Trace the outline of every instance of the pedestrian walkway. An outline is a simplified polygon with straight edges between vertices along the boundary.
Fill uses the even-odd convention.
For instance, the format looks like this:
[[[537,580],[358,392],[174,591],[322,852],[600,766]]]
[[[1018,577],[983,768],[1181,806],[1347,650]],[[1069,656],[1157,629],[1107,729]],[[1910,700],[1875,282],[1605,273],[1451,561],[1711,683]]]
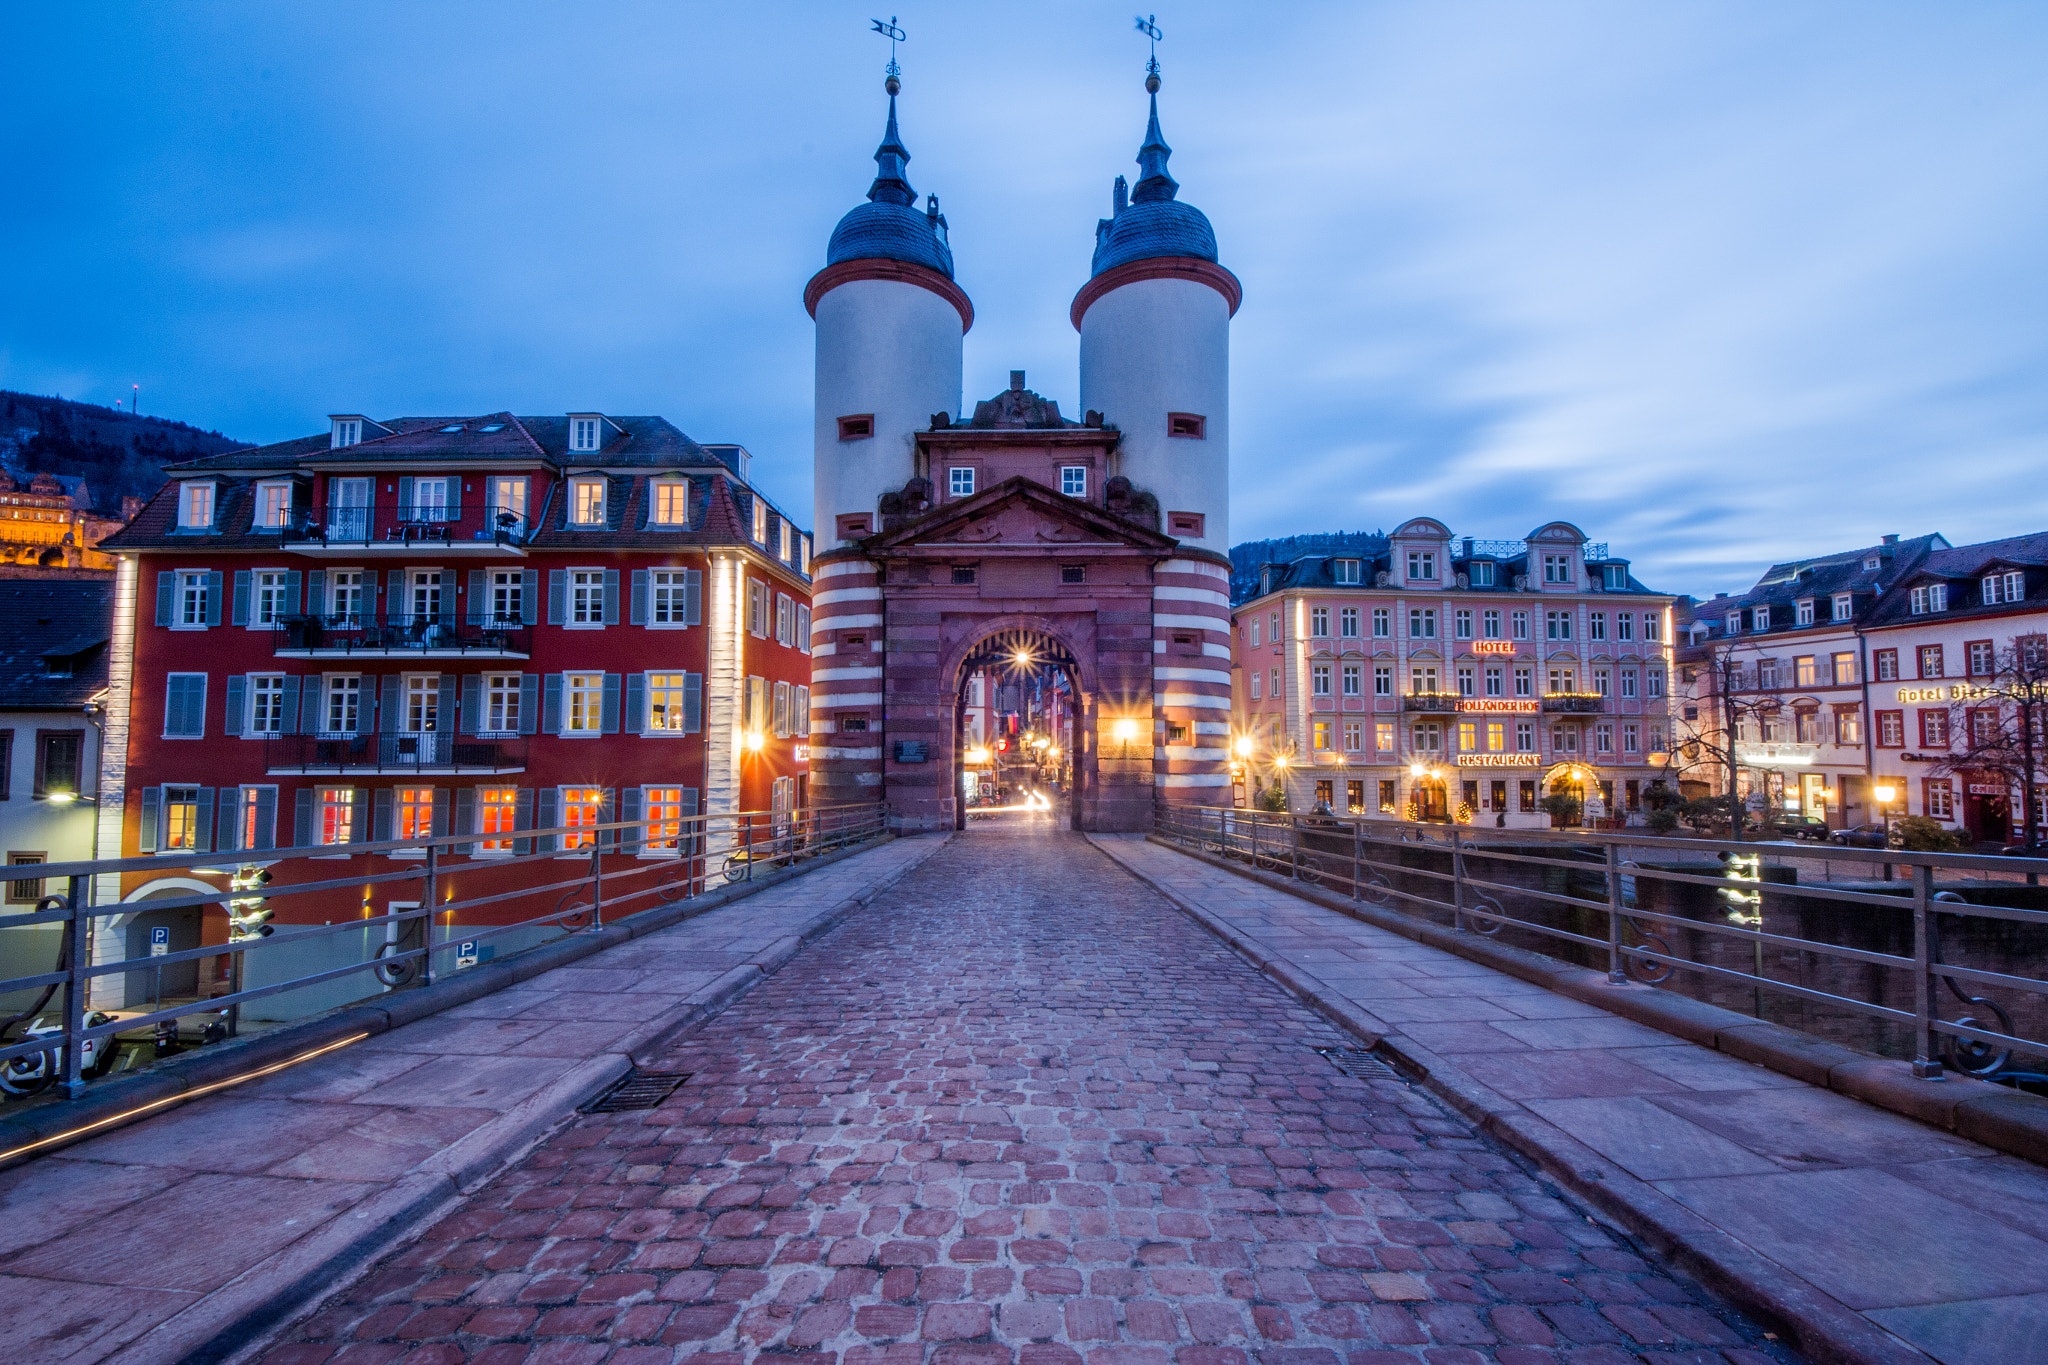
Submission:
[[[216,1351],[278,1309],[317,1299],[336,1268],[382,1246],[496,1170],[626,1069],[636,1050],[775,968],[817,924],[934,853],[942,836],[890,842],[453,1009],[0,1173],[0,1361],[12,1365],[75,1365],[106,1360],[139,1365],[223,1358]]]
[[[1244,1365],[1481,1365],[1788,1362],[1799,1358],[1725,1305],[1652,1265],[1424,1091],[1401,1081],[1352,1079],[1314,1049],[1354,1043],[1092,845],[1037,818],[974,826],[659,1060],[692,1078],[653,1112],[584,1116],[270,1348],[265,1365],[456,1362],[728,1365],[769,1356],[825,1365]]]
[[[1761,1260],[1773,1294],[1797,1297],[1803,1284],[1948,1365],[2011,1365],[2048,1356],[2048,1171],[1867,1104],[1693,1044],[1371,925],[1138,837],[1098,840],[1114,859],[1312,980],[1311,990],[1357,1011],[1360,1023],[1426,1065],[1472,1106],[1514,1113],[1547,1129],[1559,1152],[1613,1181],[1633,1180],[1682,1207],[1692,1241],[1726,1237]]]

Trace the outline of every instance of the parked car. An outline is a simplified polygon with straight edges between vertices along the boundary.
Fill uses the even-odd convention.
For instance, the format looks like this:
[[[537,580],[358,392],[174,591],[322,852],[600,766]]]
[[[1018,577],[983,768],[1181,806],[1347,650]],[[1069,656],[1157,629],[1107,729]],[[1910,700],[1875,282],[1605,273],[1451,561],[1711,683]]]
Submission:
[[[1819,842],[1828,839],[1830,831],[1825,821],[1817,817],[1806,815],[1781,815],[1766,821],[1765,831],[1776,836]]]
[[[1887,833],[1884,823],[1862,824],[1831,832],[1827,838],[1834,844],[1850,847],[1881,848],[1887,847]]]

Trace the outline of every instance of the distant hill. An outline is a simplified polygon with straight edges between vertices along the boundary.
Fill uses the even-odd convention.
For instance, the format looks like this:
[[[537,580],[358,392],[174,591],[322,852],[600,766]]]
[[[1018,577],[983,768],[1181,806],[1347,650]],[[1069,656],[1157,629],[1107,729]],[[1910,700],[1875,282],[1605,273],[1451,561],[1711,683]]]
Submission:
[[[118,513],[123,496],[149,498],[163,483],[166,464],[246,448],[251,444],[168,419],[133,415],[106,406],[0,390],[0,466],[19,477],[38,472],[85,477],[98,510]]]
[[[1350,554],[1368,558],[1384,553],[1387,547],[1386,534],[1382,530],[1371,532],[1341,532],[1315,533],[1241,543],[1230,548],[1232,603],[1241,602],[1254,595],[1258,570],[1264,563],[1288,563],[1301,556]]]

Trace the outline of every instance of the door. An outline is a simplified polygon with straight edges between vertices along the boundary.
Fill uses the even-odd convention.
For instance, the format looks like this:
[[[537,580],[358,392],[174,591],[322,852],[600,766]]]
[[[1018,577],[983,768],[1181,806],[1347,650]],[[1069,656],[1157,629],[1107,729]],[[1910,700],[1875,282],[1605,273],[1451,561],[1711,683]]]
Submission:
[[[331,541],[368,541],[370,522],[371,482],[366,478],[330,479],[327,538]]]
[[[201,908],[187,907],[139,911],[124,929],[123,955],[130,960],[160,955],[152,951],[152,940],[160,938],[164,953],[180,952],[201,947]],[[199,994],[199,961],[173,963],[164,967],[130,971],[124,974],[124,1000],[131,1007],[167,999],[195,999]],[[180,889],[160,893],[164,899],[192,895],[192,891]],[[153,935],[152,930],[165,929],[164,935]]]

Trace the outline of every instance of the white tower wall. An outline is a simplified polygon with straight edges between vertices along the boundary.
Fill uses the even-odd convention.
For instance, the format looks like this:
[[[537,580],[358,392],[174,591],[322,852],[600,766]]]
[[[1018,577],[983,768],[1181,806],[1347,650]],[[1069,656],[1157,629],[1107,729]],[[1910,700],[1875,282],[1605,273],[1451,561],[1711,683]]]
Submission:
[[[1159,499],[1163,530],[1173,533],[1163,519],[1168,511],[1197,511],[1205,517],[1203,537],[1180,537],[1185,544],[1229,554],[1228,503],[1229,435],[1228,385],[1230,305],[1224,297],[1211,286],[1184,278],[1141,279],[1114,289],[1088,306],[1080,327],[1080,402],[1083,410],[1096,410],[1120,429],[1121,471],[1138,490],[1150,491]],[[1170,437],[1168,413],[1191,413],[1205,418],[1205,438]]]
[[[837,545],[837,515],[854,512],[875,514],[881,493],[901,488],[914,472],[914,432],[927,427],[934,412],[959,413],[963,381],[963,322],[954,304],[923,287],[895,280],[855,279],[835,287],[818,300],[815,313],[815,536],[820,550]],[[839,440],[839,417],[872,412],[875,433],[867,439]]]

